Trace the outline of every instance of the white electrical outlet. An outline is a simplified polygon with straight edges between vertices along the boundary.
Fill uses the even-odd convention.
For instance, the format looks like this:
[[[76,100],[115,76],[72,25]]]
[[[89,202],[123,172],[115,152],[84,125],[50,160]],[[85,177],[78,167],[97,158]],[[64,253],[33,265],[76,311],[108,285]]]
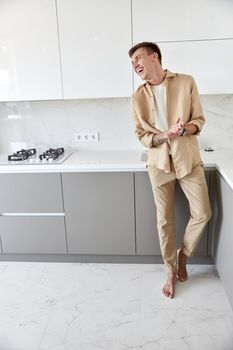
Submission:
[[[99,132],[88,132],[86,133],[75,133],[75,140],[78,142],[98,142],[99,140]]]

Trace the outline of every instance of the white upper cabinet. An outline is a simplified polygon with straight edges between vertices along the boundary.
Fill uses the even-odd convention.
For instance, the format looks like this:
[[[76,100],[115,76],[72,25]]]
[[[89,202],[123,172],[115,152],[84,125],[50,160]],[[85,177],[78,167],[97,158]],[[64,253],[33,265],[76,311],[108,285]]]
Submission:
[[[158,43],[162,53],[162,64],[164,69],[168,69],[173,72],[188,74],[192,75],[196,82],[200,94],[210,94],[233,93],[233,81],[230,77],[233,73],[232,68],[233,46],[233,39],[231,40],[217,40],[188,42],[180,42]],[[139,77],[135,75],[134,88],[136,89],[142,82]]]
[[[57,31],[56,6],[55,0],[0,0],[0,101],[36,100],[57,99],[62,98],[62,91],[59,52],[59,47]]]
[[[133,42],[136,43],[143,41],[152,41],[156,42],[167,41],[215,39],[224,38],[233,38],[233,0],[180,0],[176,1],[172,0],[132,0]]]
[[[100,0],[96,1],[90,0],[57,0],[59,30],[64,96],[65,99],[82,98],[116,97],[129,96],[132,92],[132,73],[128,51],[131,45],[131,15],[130,0]]]
[[[175,72],[185,73],[193,76],[197,84],[200,94],[210,94],[229,93],[233,93],[233,80],[229,78],[232,73],[233,43],[233,39],[231,40],[226,40],[187,42],[161,43],[160,45],[163,55],[163,67]]]
[[[161,49],[163,58],[163,67],[175,72],[184,73],[192,75],[196,81],[200,94],[206,94],[233,93],[233,80],[229,78],[233,73],[232,63],[233,51],[233,0],[181,0],[177,1],[171,0],[132,0],[133,42],[151,41],[157,43]],[[141,83],[140,79],[134,74],[134,90]]]

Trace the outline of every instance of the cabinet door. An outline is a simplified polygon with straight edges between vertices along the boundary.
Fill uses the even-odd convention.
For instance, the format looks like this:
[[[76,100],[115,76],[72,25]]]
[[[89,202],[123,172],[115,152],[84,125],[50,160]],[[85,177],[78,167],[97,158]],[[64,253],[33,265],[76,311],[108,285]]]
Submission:
[[[47,173],[14,173],[10,174],[0,174],[0,213],[64,213],[63,207],[62,198],[61,182],[60,173]]]
[[[229,79],[229,74],[232,70],[233,44],[233,39],[231,40],[224,40],[192,42],[171,42],[159,44],[163,57],[163,68],[168,69],[174,72],[189,74],[195,78],[200,94],[232,93],[233,89],[233,83],[232,79]],[[135,81],[135,89],[143,82],[135,75],[134,77]]]
[[[62,99],[62,93],[59,50],[57,30],[56,8],[55,0],[10,0],[0,0],[0,100],[4,101],[33,100],[58,99]]]
[[[100,0],[96,1],[88,0],[84,1],[80,0],[57,0],[60,44],[64,93],[64,98],[122,97],[131,95],[132,91],[132,73],[130,65],[130,61],[127,53],[131,45],[131,19],[130,0]]]
[[[147,173],[135,173],[135,200],[136,222],[136,250],[138,255],[160,255],[161,253],[159,243],[156,219],[156,208],[154,202],[150,181]],[[175,210],[176,224],[177,246],[178,248],[181,244],[183,235],[190,216],[188,202],[178,184],[176,185],[175,192]],[[196,255],[203,256],[207,255],[207,227],[198,246]]]
[[[67,253],[65,232],[64,217],[45,217],[39,216],[35,217],[15,216],[0,216],[0,233],[3,253],[27,253],[32,254]]]
[[[130,255],[135,253],[134,207],[133,174],[123,173],[64,173],[62,176],[66,225],[68,248],[68,253],[89,254],[115,254],[119,255],[124,254]]]
[[[214,244],[213,255],[216,266],[225,290],[229,299],[230,303],[233,309],[233,281],[232,274],[233,258],[232,254],[233,240],[233,218],[232,214],[233,202],[233,189],[229,186],[221,175],[217,171],[215,182],[214,181],[213,186],[215,197],[215,212],[213,229],[214,233]]]
[[[233,38],[233,23],[232,19],[233,9],[233,2],[230,0],[194,0],[181,0],[177,1],[171,0],[143,0],[132,0],[132,7],[133,29],[133,42],[150,41],[154,41],[158,42],[165,41],[196,40],[227,38]]]
[[[141,172],[143,173],[135,173],[135,198],[136,232],[136,253],[139,255],[161,255],[157,227],[156,212],[156,208],[154,202],[150,181],[147,173]]]
[[[180,246],[182,242],[183,234],[184,236],[185,229],[189,220],[190,214],[189,207],[189,203],[180,187],[179,183],[176,184],[175,193],[175,213],[176,223],[177,241],[177,245]],[[208,225],[207,225],[203,232],[202,237],[198,245],[198,246],[197,250],[195,254],[200,256],[204,256],[208,255]],[[207,181],[207,185],[209,185],[209,171],[205,171],[206,181]]]

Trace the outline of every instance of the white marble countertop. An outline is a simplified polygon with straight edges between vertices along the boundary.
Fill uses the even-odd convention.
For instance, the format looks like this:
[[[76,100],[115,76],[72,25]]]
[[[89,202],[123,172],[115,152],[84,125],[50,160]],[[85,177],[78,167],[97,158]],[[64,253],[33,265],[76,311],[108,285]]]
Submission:
[[[233,190],[233,149],[220,148],[213,151],[214,152],[209,152],[201,151],[201,155],[205,168],[212,167],[216,168],[226,181]]]
[[[146,171],[146,162],[142,160],[142,151],[85,151],[78,151],[71,154],[71,156],[61,164],[50,164],[32,165],[28,164],[24,165],[0,165],[0,173],[18,173],[25,172],[23,173],[42,172],[119,172],[130,171],[135,172],[142,171]],[[217,168],[217,169],[231,187],[233,190],[233,149],[218,148],[212,152],[200,151],[205,168]]]

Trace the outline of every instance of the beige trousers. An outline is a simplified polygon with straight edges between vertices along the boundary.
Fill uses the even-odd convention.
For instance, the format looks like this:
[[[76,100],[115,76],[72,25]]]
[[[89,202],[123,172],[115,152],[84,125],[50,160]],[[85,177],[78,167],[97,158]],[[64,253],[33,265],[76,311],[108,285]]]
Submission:
[[[185,231],[182,245],[184,254],[189,257],[194,254],[205,226],[211,217],[211,210],[209,201],[208,190],[202,165],[198,165],[192,169],[191,173],[180,179],[176,179],[176,175],[174,171],[167,173],[152,166],[148,166],[148,172],[152,187],[155,203],[157,210],[157,224],[161,251],[167,272],[171,273],[175,273],[177,268],[177,257],[176,236],[175,227],[174,204],[174,189],[176,180],[179,181],[181,188],[189,202],[190,212],[190,218]]]

